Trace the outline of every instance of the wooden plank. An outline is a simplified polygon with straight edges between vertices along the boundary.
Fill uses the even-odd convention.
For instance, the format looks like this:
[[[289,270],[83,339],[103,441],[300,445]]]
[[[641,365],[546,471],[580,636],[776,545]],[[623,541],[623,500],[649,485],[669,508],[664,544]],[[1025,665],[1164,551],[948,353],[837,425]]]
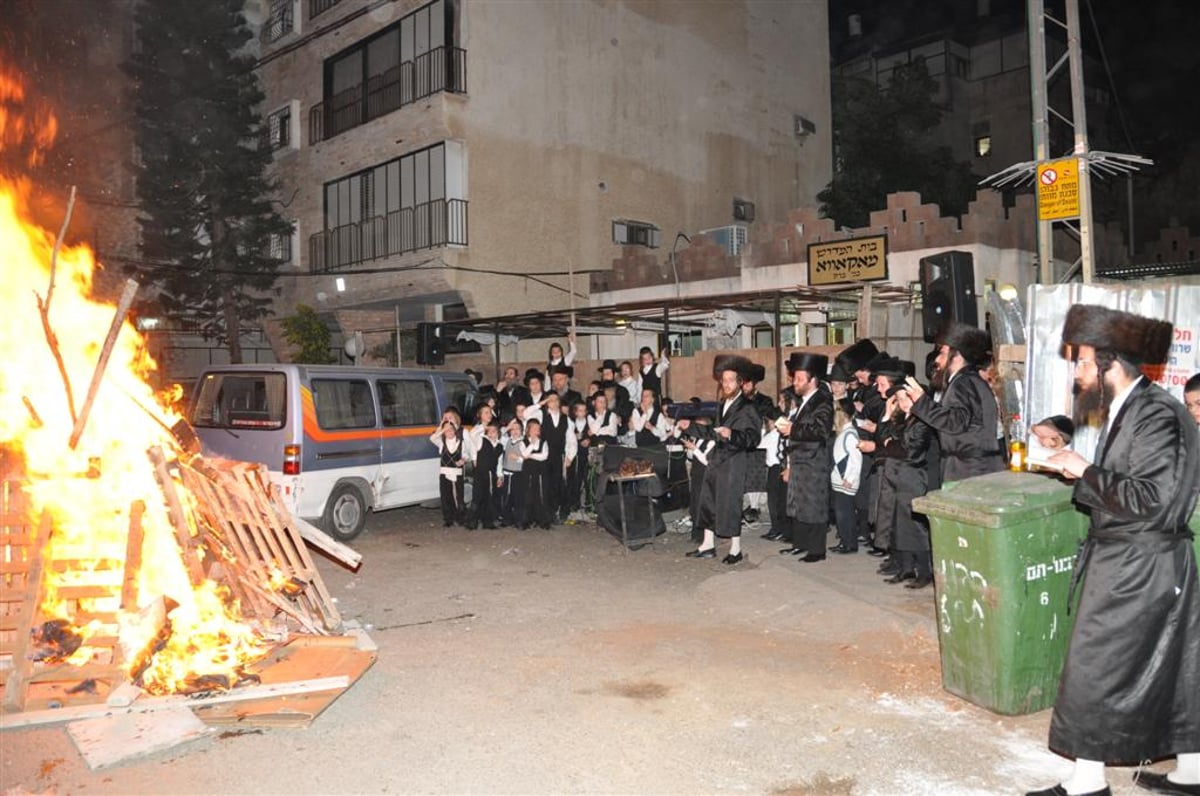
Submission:
[[[82,719],[152,712],[171,709],[182,706],[194,709],[220,704],[267,698],[345,689],[350,681],[346,675],[327,677],[257,686],[249,686],[210,696],[196,697],[177,695],[158,697],[144,697],[125,707],[115,707],[104,704],[11,714],[0,714],[0,731],[35,726],[73,721]]]
[[[136,611],[138,607],[137,575],[141,568],[144,534],[142,521],[146,508],[145,502],[141,500],[134,500],[130,507],[129,529],[127,539],[123,581],[120,606],[127,611]]]
[[[43,511],[39,521],[37,534],[32,547],[34,554],[31,568],[27,576],[28,593],[17,623],[17,638],[13,650],[14,668],[7,673],[4,692],[4,706],[10,710],[22,710],[27,689],[26,679],[31,674],[32,664],[27,653],[31,632],[41,596],[41,566],[52,532],[52,520],[49,512]]]
[[[175,483],[168,470],[165,455],[160,446],[152,446],[148,452],[168,507],[168,514],[175,532],[192,585],[198,587],[205,579],[200,560],[197,553],[183,505],[178,495]]]
[[[198,740],[211,733],[212,729],[198,718],[190,709],[181,706],[156,713],[101,717],[72,722],[67,727],[68,733],[90,770],[99,770],[141,758]]]
[[[338,541],[302,518],[286,515],[288,521],[305,541],[334,558],[353,570],[357,569],[361,562],[362,555],[346,545]],[[278,511],[281,507],[279,503],[274,502]]]

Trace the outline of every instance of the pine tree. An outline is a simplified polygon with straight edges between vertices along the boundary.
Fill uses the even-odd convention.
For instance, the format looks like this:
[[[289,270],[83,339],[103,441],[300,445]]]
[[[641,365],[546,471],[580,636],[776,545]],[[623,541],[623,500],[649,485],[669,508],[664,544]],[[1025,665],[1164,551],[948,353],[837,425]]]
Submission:
[[[197,326],[204,336],[224,342],[234,363],[242,361],[240,341],[242,331],[268,314],[280,263],[271,256],[271,236],[290,237],[291,227],[271,206],[275,185],[266,172],[273,156],[264,138],[260,105],[263,99],[253,68],[256,60],[246,47],[252,35],[241,12],[243,0],[143,0],[137,11],[138,46],[127,68],[134,84],[135,135],[140,154],[138,189],[141,205],[143,278],[157,285],[159,308],[167,317]]]
[[[955,161],[949,148],[932,143],[930,135],[940,122],[942,111],[935,101],[936,85],[922,61],[896,68],[885,90],[862,78],[843,78],[834,81],[833,126],[835,159],[833,180],[818,196],[823,216],[834,219],[838,225],[857,227],[868,225],[870,212],[885,208],[887,194],[899,191],[919,191],[924,202],[937,203],[945,214],[963,214],[974,193],[975,180],[967,162]]]

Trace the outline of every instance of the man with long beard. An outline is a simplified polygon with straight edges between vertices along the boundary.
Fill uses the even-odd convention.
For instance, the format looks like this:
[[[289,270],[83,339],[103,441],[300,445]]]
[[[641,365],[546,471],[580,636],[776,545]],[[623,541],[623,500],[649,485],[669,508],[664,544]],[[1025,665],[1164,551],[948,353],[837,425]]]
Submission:
[[[1034,796],[1076,795],[1109,796],[1104,763],[1144,761],[1177,755],[1177,769],[1167,774],[1140,771],[1135,777],[1136,784],[1156,793],[1200,795],[1200,587],[1188,523],[1200,489],[1200,442],[1195,424],[1176,400],[1140,374],[1139,365],[1166,363],[1172,339],[1172,324],[1098,306],[1074,305],[1067,314],[1062,339],[1074,361],[1078,403],[1085,411],[1098,409],[1105,418],[1094,465],[1072,450],[1059,452],[1048,460],[1075,481],[1073,500],[1090,514],[1089,533],[1079,552],[1072,591],[1081,583],[1078,607],[1050,727],[1049,744],[1054,751],[1076,759],[1072,776],[1060,785],[1028,794]]]
[[[700,440],[714,440],[716,445],[708,455],[696,523],[703,529],[703,538],[699,547],[685,555],[695,558],[715,558],[716,536],[730,537],[730,550],[722,562],[730,565],[740,563],[744,558],[740,546],[742,505],[747,469],[760,441],[762,422],[756,409],[743,395],[741,385],[751,374],[753,363],[744,357],[736,355],[717,355],[713,367],[713,376],[719,385],[719,412],[712,426],[706,427],[681,418],[676,425],[680,431]]]
[[[820,380],[826,373],[829,359],[824,355],[794,351],[787,362],[798,407],[795,415],[776,422],[780,434],[787,438],[788,453],[783,476],[787,482],[787,512],[792,528],[792,554],[804,553],[801,560],[810,564],[826,559],[826,537],[828,533],[832,462],[833,420],[834,410],[832,395],[820,385]]]
[[[938,350],[932,384],[934,390],[942,393],[941,402],[934,402],[914,377],[907,377],[905,387],[913,403],[911,413],[937,431],[940,446],[943,483],[1003,470],[1004,464],[998,449],[996,436],[998,409],[993,392],[979,374],[978,369],[989,358],[991,345],[987,332],[953,321],[943,330],[937,341]]]

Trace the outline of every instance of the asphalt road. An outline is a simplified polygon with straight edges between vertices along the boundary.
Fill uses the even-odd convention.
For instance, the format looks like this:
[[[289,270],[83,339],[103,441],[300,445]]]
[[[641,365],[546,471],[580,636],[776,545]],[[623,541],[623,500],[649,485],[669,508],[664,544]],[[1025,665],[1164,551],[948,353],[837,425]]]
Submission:
[[[932,588],[913,591],[880,582],[876,560],[862,553],[810,564],[776,554],[779,545],[746,535],[748,562],[732,567],[683,557],[692,546],[687,535],[669,533],[652,546],[629,553],[595,524],[527,531],[442,529],[438,512],[416,507],[377,515],[354,546],[365,556],[358,573],[321,560],[320,568],[344,616],[364,622],[380,649],[377,664],[306,730],[218,731],[186,746],[107,770],[89,771],[62,726],[0,733],[0,793],[10,794],[187,794],[529,793],[1016,794],[1058,782],[1071,765],[1044,749],[1049,712],[1022,717],[1000,717],[942,691]],[[1129,769],[1109,769],[1115,794],[1133,794]]]

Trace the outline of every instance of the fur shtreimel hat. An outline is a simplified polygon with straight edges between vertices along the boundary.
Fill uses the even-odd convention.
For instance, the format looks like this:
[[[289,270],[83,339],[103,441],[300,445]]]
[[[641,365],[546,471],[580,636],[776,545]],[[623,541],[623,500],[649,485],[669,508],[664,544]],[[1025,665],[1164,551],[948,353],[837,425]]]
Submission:
[[[877,346],[867,337],[851,345],[838,354],[834,362],[840,364],[848,373],[852,374],[856,371],[865,369],[873,358],[879,353]]]
[[[719,381],[723,371],[730,370],[735,371],[743,381],[750,380],[754,366],[753,362],[743,356],[737,355],[723,354],[716,357],[713,364],[713,379]]]
[[[798,370],[803,370],[807,372],[814,378],[820,379],[825,377],[828,367],[828,359],[827,355],[802,352],[793,352],[786,363],[788,372],[793,373]]]
[[[1100,306],[1076,304],[1069,309],[1064,325],[1062,336],[1063,343],[1074,346],[1089,345],[1098,350],[1111,351],[1133,364],[1161,364],[1167,361],[1173,336],[1173,327],[1171,323]]]
[[[756,383],[756,384],[765,380],[766,376],[766,372],[765,367],[759,364],[752,364],[749,376],[746,380]]]
[[[986,332],[974,327],[956,321],[948,324],[943,328],[936,341],[937,345],[945,345],[952,349],[957,350],[968,364],[979,367],[987,363],[991,356],[991,338]]]

